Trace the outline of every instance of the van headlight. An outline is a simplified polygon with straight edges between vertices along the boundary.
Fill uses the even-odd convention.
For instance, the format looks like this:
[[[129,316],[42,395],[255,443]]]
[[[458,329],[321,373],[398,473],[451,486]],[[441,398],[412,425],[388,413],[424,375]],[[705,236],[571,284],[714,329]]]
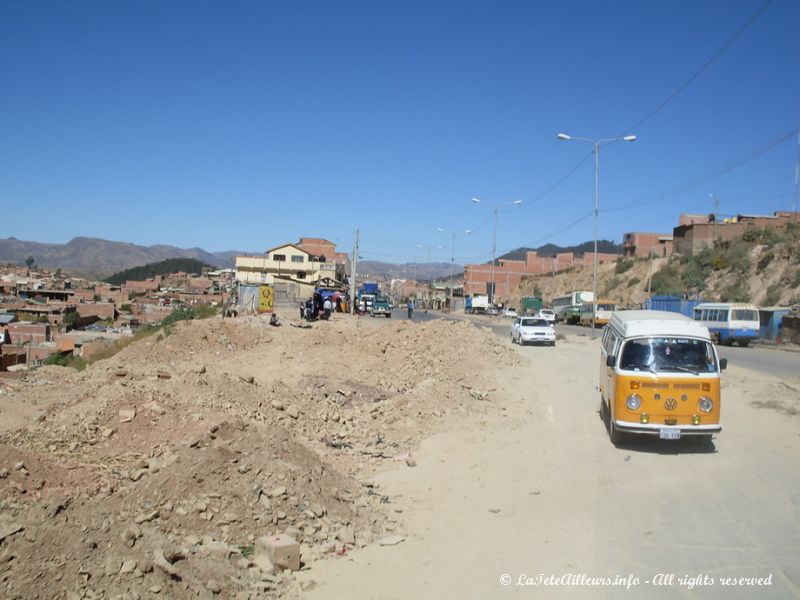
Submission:
[[[713,403],[712,399],[706,396],[701,396],[699,400],[698,405],[699,410],[705,413],[710,413],[713,407]]]
[[[638,410],[641,406],[641,397],[636,394],[632,394],[627,397],[626,402],[627,407],[630,411],[634,411]]]

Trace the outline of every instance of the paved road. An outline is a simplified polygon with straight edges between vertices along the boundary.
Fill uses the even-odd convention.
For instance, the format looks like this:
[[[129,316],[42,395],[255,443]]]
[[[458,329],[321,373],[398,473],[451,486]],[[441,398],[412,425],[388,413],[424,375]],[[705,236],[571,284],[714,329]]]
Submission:
[[[796,378],[800,373],[800,352],[784,350],[765,346],[752,346],[745,348],[734,346],[717,346],[720,357],[727,358],[730,366],[739,366],[760,373],[783,378]],[[510,334],[511,319],[496,317],[464,315],[459,314],[449,315],[443,315],[436,313],[445,318],[467,319],[489,328],[502,338],[508,338]],[[575,325],[567,325],[559,323],[556,327],[556,332],[566,336],[575,336],[589,338],[591,334],[591,329]],[[601,330],[597,330],[597,337],[601,335]]]

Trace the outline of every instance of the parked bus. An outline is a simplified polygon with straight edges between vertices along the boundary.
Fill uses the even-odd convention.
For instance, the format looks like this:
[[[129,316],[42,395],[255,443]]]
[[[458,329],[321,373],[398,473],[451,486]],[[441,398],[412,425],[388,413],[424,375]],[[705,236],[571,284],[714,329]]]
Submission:
[[[565,320],[563,313],[568,307],[578,307],[578,310],[584,303],[593,301],[593,293],[590,291],[576,291],[554,298],[552,304],[552,308],[556,315],[556,319],[560,321]]]
[[[596,311],[595,326],[603,326],[608,323],[613,313],[618,310],[617,304],[610,300],[599,300],[595,303],[589,302],[582,305],[580,311],[580,325],[585,326],[591,326],[593,317],[593,307],[596,306],[595,311]]]
[[[601,394],[601,417],[605,423],[611,442],[616,446],[627,433],[658,435],[662,439],[673,440],[688,436],[697,436],[708,440],[722,429],[720,421],[720,371],[727,367],[727,360],[718,358],[708,327],[681,314],[661,311],[620,311],[613,314],[603,334],[600,357],[599,386]]]
[[[702,303],[695,307],[693,313],[694,320],[699,321],[706,325],[717,343],[730,345],[737,341],[740,346],[746,346],[751,342],[759,340],[760,324],[758,308],[754,305],[743,303]]]

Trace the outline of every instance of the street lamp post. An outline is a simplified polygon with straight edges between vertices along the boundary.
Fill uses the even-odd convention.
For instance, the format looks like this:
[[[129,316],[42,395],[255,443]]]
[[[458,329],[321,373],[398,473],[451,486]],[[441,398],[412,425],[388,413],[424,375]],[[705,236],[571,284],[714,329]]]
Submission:
[[[595,326],[597,305],[597,269],[598,263],[597,252],[599,221],[599,151],[601,144],[619,141],[626,141],[631,142],[637,139],[635,135],[629,135],[620,137],[606,138],[597,140],[595,139],[572,136],[562,133],[558,133],[556,137],[560,140],[568,141],[572,140],[592,142],[594,148],[595,164],[595,188],[594,211],[594,249],[593,272],[593,287],[592,291],[593,295],[593,306],[591,330],[591,337],[593,340],[596,336]]]
[[[495,266],[497,227],[498,214],[501,208],[507,206],[514,205],[518,206],[523,204],[522,200],[514,200],[513,202],[501,203],[494,203],[492,209],[494,217],[493,239],[492,250],[492,259],[490,275],[490,286],[489,303],[494,304],[495,286]],[[478,198],[472,198],[472,202],[476,204],[480,204],[483,202]]]

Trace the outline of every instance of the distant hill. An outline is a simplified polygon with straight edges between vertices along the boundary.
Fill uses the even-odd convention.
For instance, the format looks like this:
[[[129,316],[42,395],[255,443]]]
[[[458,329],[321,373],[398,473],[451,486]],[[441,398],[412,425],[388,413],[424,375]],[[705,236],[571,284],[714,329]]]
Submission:
[[[181,272],[198,275],[202,274],[203,268],[215,269],[215,266],[190,258],[175,258],[128,269],[115,274],[103,280],[113,285],[123,285],[127,280],[140,281],[158,276],[166,276],[174,273]]]
[[[525,256],[528,251],[537,251],[540,256],[553,256],[558,253],[572,252],[577,256],[582,256],[587,252],[594,252],[594,241],[589,241],[575,246],[562,247],[552,244],[547,244],[538,248],[529,248],[525,247],[516,249],[499,257],[499,259],[516,260],[524,260]],[[623,254],[624,247],[607,240],[598,240],[598,253]]]
[[[97,238],[77,237],[66,244],[51,244],[17,240],[17,238],[0,239],[0,262],[23,264],[28,256],[32,256],[38,266],[52,269],[61,268],[65,270],[93,273],[111,273],[172,258],[191,258],[217,267],[226,268],[233,267],[236,255],[245,253],[235,251],[210,253],[200,248],[183,249],[167,245],[140,246],[131,243],[111,241]]]

